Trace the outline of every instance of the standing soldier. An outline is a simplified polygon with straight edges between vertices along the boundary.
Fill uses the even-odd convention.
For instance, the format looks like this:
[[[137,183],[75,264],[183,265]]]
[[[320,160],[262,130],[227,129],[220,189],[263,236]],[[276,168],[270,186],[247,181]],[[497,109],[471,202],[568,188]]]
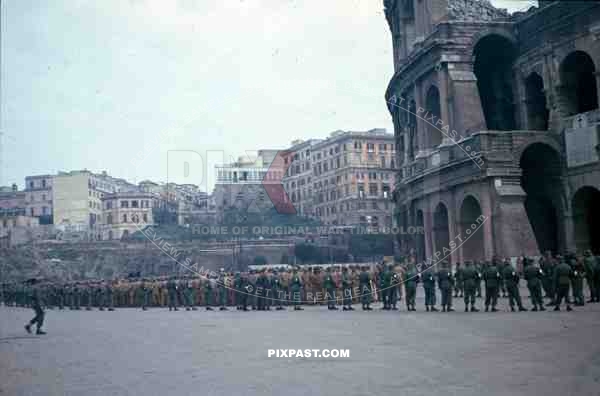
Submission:
[[[598,290],[596,290],[594,278],[595,278],[596,258],[592,254],[591,250],[586,250],[584,253],[584,268],[585,276],[589,290],[590,294],[590,300],[588,300],[588,303],[594,302],[597,300],[597,296]]]
[[[360,294],[362,306],[362,310],[373,310],[370,306],[371,302],[372,291],[371,282],[370,276],[366,266],[363,266],[361,272],[359,276]]]
[[[92,310],[93,298],[93,289],[94,289],[93,285],[89,280],[85,285],[85,290],[84,288],[86,299],[86,310],[88,311]]]
[[[456,284],[454,294],[455,292],[454,297],[463,297],[463,292],[464,294],[463,287],[464,289],[463,276],[463,270],[460,263],[456,263],[455,276],[455,282]]]
[[[451,312],[455,310],[452,307],[452,290],[454,285],[454,281],[452,273],[451,273],[448,261],[442,261],[442,268],[438,271],[437,276],[438,286],[440,290],[441,294],[442,312]]]
[[[492,312],[497,312],[496,305],[497,307],[497,303],[499,288],[499,282],[501,278],[500,272],[497,266],[497,259],[493,258],[491,265],[489,262],[485,269],[483,277],[484,278],[486,291],[485,298],[485,311],[488,312],[490,304],[492,305]]]
[[[528,258],[524,258],[523,261],[524,271],[524,275],[530,295],[531,300],[533,307],[532,311],[545,311],[542,296],[542,280],[544,276],[543,271],[539,268],[533,265],[532,261]]]
[[[419,275],[415,268],[415,264],[410,263],[407,270],[404,275],[405,293],[406,305],[408,311],[416,311],[415,303],[416,297],[417,284],[419,281]]]
[[[577,260],[573,257],[571,260],[571,264],[573,271],[571,282],[573,291],[574,305],[577,306],[584,306],[583,286],[583,282],[585,275],[583,264],[582,262]]]
[[[552,256],[550,251],[546,251],[545,255],[540,259],[540,267],[544,273],[544,277],[542,281],[542,285],[545,293],[545,298],[551,299],[547,306],[554,305],[555,301],[556,294],[555,289],[555,278],[554,271],[556,266],[556,262]]]
[[[234,303],[236,306],[236,310],[241,310],[242,307],[241,302],[242,284],[241,273],[237,270],[234,275],[233,284],[233,286],[235,291],[234,296]]]
[[[596,256],[594,262],[595,260],[594,272],[594,286],[596,294],[596,298],[595,300],[596,302],[600,302],[600,257]]]
[[[185,281],[184,297],[186,306],[185,307],[186,311],[189,311],[193,309],[195,310],[194,302],[195,298],[194,293],[195,295],[195,291],[193,287],[192,281],[190,278],[186,278]]]
[[[383,310],[391,310],[392,307],[391,300],[392,272],[390,266],[383,263],[379,268],[379,272],[378,295],[383,304]]]
[[[502,299],[507,297],[507,290],[504,276],[503,275],[507,265],[510,265],[506,259],[505,261],[501,262],[498,263],[498,269],[501,275],[498,284],[499,282],[499,297],[501,292]]]
[[[37,328],[36,333],[38,335],[42,335],[47,334],[41,330],[44,320],[43,302],[40,293],[39,286],[37,286],[37,279],[33,279],[29,282],[31,286],[29,300],[30,298],[31,306],[35,313],[35,317],[28,322],[25,326],[26,331],[31,334],[31,326],[35,323]]]
[[[266,284],[268,280],[266,274],[264,267],[259,272],[259,276],[257,277],[256,284],[256,290],[257,310],[266,310],[265,291],[266,293]]]
[[[481,299],[482,295],[482,288],[481,284],[483,279],[483,267],[481,262],[477,261],[476,260],[474,267],[478,275],[476,283],[476,297]]]
[[[392,310],[398,310],[397,305],[398,300],[398,296],[401,295],[400,286],[401,288],[401,276],[402,270],[398,267],[393,267],[392,270],[391,283],[389,293],[389,297]]]
[[[169,311],[173,311],[172,310],[176,311],[178,310],[177,305],[177,296],[178,286],[176,282],[176,280],[174,276],[172,276],[167,283],[168,297],[168,301]]]
[[[509,303],[511,311],[514,312],[515,308],[515,301],[520,312],[528,310],[523,307],[519,289],[519,282],[520,278],[517,272],[507,260],[505,260],[502,275],[506,289],[508,293]]]
[[[212,308],[213,302],[213,288],[214,282],[211,276],[207,275],[203,282],[204,284],[204,300],[205,308],[207,311],[211,311],[214,309]]]
[[[336,284],[334,279],[331,273],[331,266],[326,268],[326,273],[324,277],[323,284],[326,293],[325,297],[327,301],[327,305],[329,310],[338,310],[336,303]]]
[[[138,289],[138,293],[141,298],[137,300],[140,301],[142,310],[146,311],[148,307],[150,301],[150,297],[151,291],[147,283],[147,279],[142,279],[137,288]]]
[[[80,286],[78,282],[75,282],[75,283],[72,289],[72,309],[76,310],[80,310],[80,290],[81,292]]]
[[[283,297],[282,293],[281,279],[277,270],[273,270],[273,275],[271,279],[273,299],[272,301],[272,305],[276,305],[276,310],[284,310],[283,303]]]
[[[299,274],[296,268],[294,270],[291,281],[291,290],[294,307],[294,310],[304,310],[301,306],[301,300],[302,282]]]
[[[435,307],[436,303],[435,278],[432,268],[428,268],[422,276],[423,286],[424,291],[425,295],[425,299],[426,311],[438,312],[437,308]]]
[[[557,297],[555,301],[555,306],[554,311],[560,311],[560,306],[563,299],[565,300],[567,312],[572,310],[570,305],[569,298],[569,290],[571,279],[573,275],[573,271],[571,268],[564,260],[560,255],[556,258],[559,259],[559,263],[554,269],[554,285],[556,292]]]
[[[221,274],[218,280],[217,281],[217,286],[219,298],[220,307],[219,309],[220,311],[224,311],[228,310],[227,305],[227,299],[228,291],[225,283],[226,281],[226,277],[222,268],[221,270]]]
[[[470,312],[477,312],[479,311],[475,306],[477,284],[479,283],[479,274],[475,267],[473,266],[471,261],[465,261],[465,268],[462,272],[464,292],[465,313],[469,311],[469,304],[471,305]]]
[[[343,297],[343,310],[348,311],[355,310],[352,306],[352,278],[348,271],[348,267],[344,266],[342,269],[342,273],[341,282]]]

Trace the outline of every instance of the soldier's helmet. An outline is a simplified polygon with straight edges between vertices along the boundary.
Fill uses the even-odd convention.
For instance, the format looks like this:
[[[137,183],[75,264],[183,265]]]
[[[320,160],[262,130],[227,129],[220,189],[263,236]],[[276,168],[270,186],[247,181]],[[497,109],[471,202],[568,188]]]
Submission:
[[[591,256],[591,250],[587,249],[588,250],[585,250],[584,254],[586,257]]]

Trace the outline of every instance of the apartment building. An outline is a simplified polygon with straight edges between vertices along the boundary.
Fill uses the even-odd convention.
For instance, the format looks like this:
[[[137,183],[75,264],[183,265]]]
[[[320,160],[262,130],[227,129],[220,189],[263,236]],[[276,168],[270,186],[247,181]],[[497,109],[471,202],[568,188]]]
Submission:
[[[396,164],[394,136],[387,133],[385,129],[375,129],[364,132],[340,131],[333,132],[330,137],[312,146],[312,180],[314,216],[326,225],[343,226],[392,227],[392,210],[391,193],[394,188],[394,179]]]

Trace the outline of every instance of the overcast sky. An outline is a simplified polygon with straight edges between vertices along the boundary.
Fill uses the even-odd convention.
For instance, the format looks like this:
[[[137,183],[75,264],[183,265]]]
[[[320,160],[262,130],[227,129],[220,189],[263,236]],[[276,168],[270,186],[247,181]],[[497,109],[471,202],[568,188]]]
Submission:
[[[4,0],[2,4],[1,71],[1,123],[2,141],[0,186],[16,182],[22,188],[25,176],[74,169],[106,170],[111,174],[138,182],[144,179],[167,180],[167,150],[195,150],[202,154],[209,150],[226,150],[226,158],[262,148],[286,148],[292,140],[324,137],[333,130],[365,130],[378,127],[393,129],[382,95],[393,72],[390,36],[380,0],[72,0],[68,1]],[[528,8],[528,1],[495,0],[493,4],[513,10]]]

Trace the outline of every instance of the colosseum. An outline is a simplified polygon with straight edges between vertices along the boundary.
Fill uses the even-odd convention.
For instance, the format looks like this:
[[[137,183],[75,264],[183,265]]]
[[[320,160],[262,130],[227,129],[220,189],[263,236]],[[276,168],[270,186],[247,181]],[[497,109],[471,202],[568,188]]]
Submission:
[[[510,14],[485,0],[384,0],[385,13],[393,38],[394,72],[384,97],[393,120],[400,169],[394,193],[395,221],[398,226],[422,226],[425,234],[399,236],[398,243],[401,252],[414,252],[419,260],[448,252],[448,259],[454,263],[470,260],[488,260],[495,255],[503,257],[537,256],[546,251],[559,252],[589,249],[600,252],[600,197],[599,132],[600,50],[600,3],[589,1],[544,1],[524,12]]]

